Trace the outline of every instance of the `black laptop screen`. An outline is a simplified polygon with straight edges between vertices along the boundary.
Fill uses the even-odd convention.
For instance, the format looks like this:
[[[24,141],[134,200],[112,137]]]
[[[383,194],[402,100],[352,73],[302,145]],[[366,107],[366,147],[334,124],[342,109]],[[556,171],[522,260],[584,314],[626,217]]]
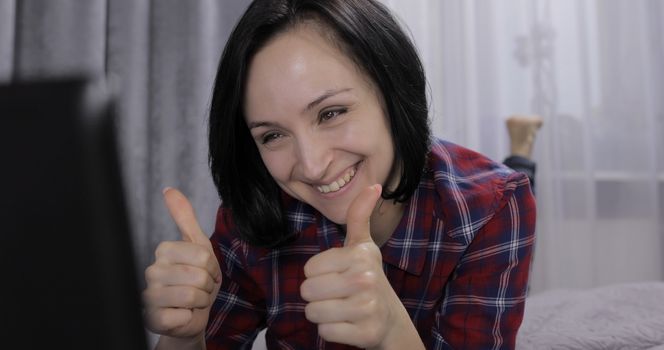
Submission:
[[[1,339],[15,339],[21,348],[36,349],[55,347],[66,349],[147,349],[147,343],[142,321],[137,272],[117,153],[112,100],[94,85],[83,79],[61,79],[0,86],[0,149],[1,155],[0,190],[0,264],[2,271],[2,285],[0,294]]]

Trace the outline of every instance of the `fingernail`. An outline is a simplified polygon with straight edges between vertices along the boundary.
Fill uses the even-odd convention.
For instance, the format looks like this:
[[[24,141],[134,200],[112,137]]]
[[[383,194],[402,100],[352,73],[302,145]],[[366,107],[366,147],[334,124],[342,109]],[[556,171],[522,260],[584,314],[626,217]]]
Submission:
[[[170,188],[171,190],[171,187],[167,187],[169,186],[165,187],[162,191],[162,194],[165,194]]]

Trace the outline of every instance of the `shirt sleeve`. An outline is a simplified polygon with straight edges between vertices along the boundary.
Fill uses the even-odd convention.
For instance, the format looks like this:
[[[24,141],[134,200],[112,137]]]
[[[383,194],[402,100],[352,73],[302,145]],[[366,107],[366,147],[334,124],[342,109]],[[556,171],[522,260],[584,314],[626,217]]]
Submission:
[[[210,316],[206,331],[206,337],[207,349],[217,350],[228,349],[250,349],[257,335],[265,326],[265,312],[264,295],[249,273],[247,267],[241,254],[243,245],[238,239],[233,239],[229,236],[227,227],[222,223],[221,215],[218,215],[218,222],[214,233],[211,238],[213,248],[219,262],[222,274],[222,281],[218,295],[210,311]]]
[[[514,349],[516,335],[522,320],[534,239],[536,212],[535,201],[526,176],[518,172],[509,176],[495,213],[483,227],[479,229],[458,264],[446,286],[445,297],[438,308],[432,336],[432,349]]]

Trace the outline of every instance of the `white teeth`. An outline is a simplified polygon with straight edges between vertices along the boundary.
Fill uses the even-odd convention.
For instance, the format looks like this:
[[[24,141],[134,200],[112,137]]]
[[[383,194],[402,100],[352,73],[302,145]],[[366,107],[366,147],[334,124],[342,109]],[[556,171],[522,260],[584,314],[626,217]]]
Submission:
[[[335,181],[327,185],[318,186],[317,189],[322,193],[326,193],[339,191],[343,187],[350,182],[351,178],[355,175],[355,169],[351,169],[351,170]]]

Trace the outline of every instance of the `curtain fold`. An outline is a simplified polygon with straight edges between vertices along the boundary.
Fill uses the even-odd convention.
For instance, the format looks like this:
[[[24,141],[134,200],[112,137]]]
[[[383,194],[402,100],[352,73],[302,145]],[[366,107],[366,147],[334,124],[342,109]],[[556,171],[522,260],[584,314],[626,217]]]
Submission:
[[[108,30],[111,35],[117,32],[116,40],[109,40],[113,52],[125,54],[110,61],[109,74],[119,87],[121,108],[126,118],[124,125],[124,158],[127,164],[128,194],[131,198],[139,259],[143,268],[151,262],[154,250],[160,241],[179,239],[179,235],[163,204],[161,192],[165,186],[178,187],[190,198],[205,232],[211,235],[219,202],[207,165],[207,115],[217,61],[227,37],[237,18],[249,2],[190,1],[111,2],[111,24],[117,23]],[[127,18],[133,19],[128,27]]]
[[[15,18],[16,20],[15,9],[16,5],[15,0],[5,0],[0,2],[0,81],[7,81],[11,80],[13,72],[14,56]]]
[[[106,40],[106,0],[79,1],[75,0],[44,1],[36,0],[22,0],[15,3],[15,14],[14,25],[15,41],[13,47],[14,55],[13,78],[18,80],[49,77],[59,74],[80,74],[101,75],[105,72]]]
[[[661,63],[664,57],[664,3],[656,0],[507,0],[499,3],[475,0],[421,0],[407,3],[394,0],[384,0],[386,4],[395,10],[409,27],[422,54],[432,93],[433,130],[437,135],[477,150],[500,162],[507,154],[509,146],[504,120],[511,114],[540,114],[546,120],[535,141],[534,160],[538,163],[537,186],[538,220],[536,249],[531,279],[531,293],[556,288],[582,288],[622,282],[664,279],[664,227],[664,143],[661,136],[664,131],[664,67]]]
[[[130,209],[135,244],[140,267],[145,268],[150,260],[149,248],[156,234],[149,229],[153,226],[150,221],[150,208],[156,205],[149,202],[150,180],[149,165],[151,161],[151,128],[149,114],[151,109],[149,99],[151,54],[150,15],[151,5],[149,0],[114,0],[108,2],[107,57],[107,71],[109,86],[117,102],[116,107],[122,121],[118,123],[120,152],[122,156],[125,191]]]
[[[166,186],[178,187],[190,197],[204,230],[210,235],[213,228],[219,201],[207,167],[207,115],[217,62],[224,44],[232,28],[249,1],[198,0],[194,1],[160,0],[62,0],[52,1],[30,0],[1,0],[0,5],[0,82],[72,76],[106,77],[109,87],[117,102],[120,148],[125,186],[140,274],[152,261],[155,247],[162,241],[179,239],[179,234],[162,202],[161,191]]]

